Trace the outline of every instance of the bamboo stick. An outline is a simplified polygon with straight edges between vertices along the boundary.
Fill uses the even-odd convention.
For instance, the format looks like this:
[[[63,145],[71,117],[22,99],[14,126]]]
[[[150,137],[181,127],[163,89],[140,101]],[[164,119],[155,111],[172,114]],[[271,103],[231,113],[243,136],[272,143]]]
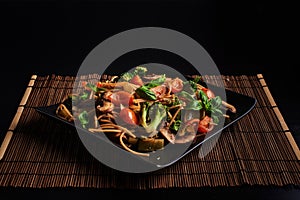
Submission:
[[[296,155],[298,160],[300,160],[300,152],[299,148],[296,143],[294,139],[294,138],[289,130],[289,129],[279,109],[276,104],[275,100],[274,100],[268,87],[266,83],[262,74],[257,74],[257,76],[259,79],[262,87],[263,87],[266,94],[268,98],[268,99],[273,107],[273,109],[276,114],[276,115],[278,118],[282,127],[285,132],[285,134],[291,145]]]
[[[16,127],[24,109],[24,105],[25,105],[30,94],[32,89],[32,87],[34,84],[35,79],[36,81],[37,75],[32,75],[27,87],[24,95],[19,105],[16,113],[5,136],[0,148],[0,159],[1,161],[3,157],[10,142],[12,138],[13,134],[14,131]]]

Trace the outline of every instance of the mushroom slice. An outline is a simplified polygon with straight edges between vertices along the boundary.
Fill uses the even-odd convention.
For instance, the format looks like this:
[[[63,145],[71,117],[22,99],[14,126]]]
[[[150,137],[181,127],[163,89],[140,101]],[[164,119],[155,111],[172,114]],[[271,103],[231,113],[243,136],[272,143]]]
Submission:
[[[176,136],[175,141],[175,143],[182,143],[180,144],[187,143],[193,141],[197,133],[197,128],[199,123],[199,119],[191,119],[189,123],[185,123],[185,124],[182,129],[180,129]]]
[[[103,106],[98,105],[97,108],[100,112],[112,112],[112,111],[114,108],[114,104],[108,101],[104,101],[103,104]]]
[[[222,100],[222,105],[229,109],[232,113],[236,113],[236,108],[232,105],[227,102],[223,101]]]
[[[59,104],[59,105],[56,110],[56,115],[61,118],[70,122],[73,122],[74,120],[74,118],[72,114],[71,113],[64,104]]]
[[[172,133],[171,132],[169,129],[165,128],[161,128],[160,131],[160,132],[170,143],[174,144],[175,142],[175,135]]]

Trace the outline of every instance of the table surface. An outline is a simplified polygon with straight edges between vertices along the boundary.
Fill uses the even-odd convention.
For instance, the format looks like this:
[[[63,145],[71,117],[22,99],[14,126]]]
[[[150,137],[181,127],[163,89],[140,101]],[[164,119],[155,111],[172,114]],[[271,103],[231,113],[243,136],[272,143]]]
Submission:
[[[10,124],[32,74],[50,74],[75,75],[84,59],[93,48],[107,38],[122,31],[132,28],[147,26],[154,26],[171,28],[186,34],[200,43],[208,52],[218,67],[221,74],[255,74],[262,73],[279,108],[298,145],[300,146],[300,108],[295,91],[299,91],[298,74],[294,72],[298,68],[297,52],[293,49],[299,45],[298,32],[296,28],[297,17],[296,6],[275,3],[269,4],[263,1],[246,4],[235,2],[224,3],[215,1],[204,1],[200,3],[193,1],[168,1],[161,3],[154,1],[148,1],[141,3],[134,1],[119,2],[97,1],[91,1],[84,3],[77,1],[73,3],[66,1],[62,3],[55,1],[47,1],[43,3],[20,1],[0,1],[1,36],[1,71],[2,98],[3,107],[0,112],[1,117],[0,130],[1,136],[5,133]],[[219,190],[206,192],[207,196],[213,199],[220,197],[229,196],[269,199],[295,199],[299,198],[300,192],[296,190],[269,189],[250,187],[233,191]],[[81,191],[66,192],[58,190],[48,198],[66,194],[75,198],[85,193]],[[0,191],[12,195],[16,194],[13,189],[9,191]],[[37,196],[50,192],[44,191],[36,191]],[[173,191],[175,197],[179,192]],[[95,194],[99,191],[88,191]],[[31,191],[19,191],[25,193],[31,192]],[[278,15],[279,10],[284,14]]]

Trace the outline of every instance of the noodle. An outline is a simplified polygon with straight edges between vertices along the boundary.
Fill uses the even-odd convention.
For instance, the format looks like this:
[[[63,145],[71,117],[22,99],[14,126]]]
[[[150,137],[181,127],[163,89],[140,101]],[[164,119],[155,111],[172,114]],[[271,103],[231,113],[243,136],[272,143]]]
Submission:
[[[124,137],[125,133],[126,132],[122,132],[119,138],[120,138],[120,144],[121,144],[123,148],[132,153],[137,155],[144,156],[150,156],[150,154],[148,153],[143,153],[135,151],[126,146],[125,143],[124,143],[122,138]]]
[[[196,89],[189,93],[183,90],[183,81],[178,78],[166,80],[164,76],[155,76],[159,77],[150,81],[151,84],[147,85],[149,79],[145,78],[146,82],[141,85],[129,82],[98,82],[97,86],[89,84],[83,84],[84,88],[91,92],[88,95],[89,100],[95,100],[95,113],[92,107],[85,107],[79,111],[76,109],[72,115],[66,110],[67,117],[59,116],[65,119],[73,119],[75,115],[82,124],[89,131],[93,133],[104,133],[120,143],[122,148],[136,155],[145,156],[149,156],[148,151],[155,151],[155,149],[137,146],[145,143],[144,137],[152,140],[147,140],[149,146],[163,149],[164,142],[179,143],[190,142],[190,138],[194,138],[195,130],[197,130],[196,137],[204,136],[209,130],[210,132],[217,123],[210,113],[218,113],[222,117],[229,118],[230,116],[225,113],[227,109],[233,113],[236,112],[236,108],[232,105],[222,100],[218,97],[214,97],[213,91],[209,91],[213,96],[209,96],[207,92],[207,88],[198,83],[194,82],[193,85]],[[115,119],[121,119],[125,123],[129,123],[129,126],[133,124],[126,121],[120,113],[125,108],[133,113],[126,113],[134,118],[128,119],[136,123],[135,125],[142,126],[145,130],[144,135],[137,137],[134,132],[121,125],[115,123]],[[199,122],[198,126],[200,126],[200,122],[205,117],[209,117],[210,120],[201,123],[201,124],[207,132],[203,132],[199,131],[199,127],[192,128],[192,122]],[[77,94],[72,95],[79,101],[76,108],[83,104],[88,99],[77,99],[84,98],[84,95]],[[180,117],[182,110],[192,111],[190,113],[184,112],[184,118]],[[89,124],[91,117],[93,117],[93,125]],[[181,132],[177,134],[180,125],[181,127]],[[196,111],[199,115],[191,114]],[[207,109],[218,109],[212,111]],[[63,113],[64,112],[60,112],[56,115]],[[60,106],[66,102],[62,102]],[[213,103],[209,104],[211,100]]]

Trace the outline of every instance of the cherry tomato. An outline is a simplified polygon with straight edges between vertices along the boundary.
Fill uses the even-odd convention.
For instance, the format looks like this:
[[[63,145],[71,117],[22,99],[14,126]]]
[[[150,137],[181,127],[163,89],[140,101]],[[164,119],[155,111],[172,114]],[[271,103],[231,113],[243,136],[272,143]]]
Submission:
[[[212,118],[208,116],[206,116],[201,120],[199,121],[198,130],[198,132],[202,133],[206,133],[212,130],[214,126],[212,122]]]
[[[130,81],[130,83],[134,83],[133,84],[141,86],[144,85],[143,81],[139,75],[137,75],[133,76],[133,77]]]
[[[216,97],[215,96],[215,95],[211,89],[207,88],[203,88],[201,89],[204,93],[205,91],[205,93],[209,99],[212,98]]]
[[[129,92],[123,91],[115,91],[117,92],[113,92],[109,97],[110,100],[113,104],[117,105],[121,104],[125,106],[130,105],[132,104],[133,100],[133,94],[132,96]]]
[[[126,107],[122,109],[119,114],[120,118],[125,122],[132,125],[138,125],[138,119],[134,111]]]
[[[101,88],[102,86],[102,84],[99,80],[99,82],[97,82],[96,86],[98,87],[96,88]]]
[[[171,91],[174,93],[180,92],[183,88],[183,81],[181,80],[182,79],[176,78],[172,80],[171,85]]]
[[[212,118],[208,116],[205,116],[202,120],[196,119],[192,119],[186,122],[187,124],[192,125],[198,126],[197,131],[200,133],[207,133],[213,129],[214,127],[213,123],[212,122]]]

